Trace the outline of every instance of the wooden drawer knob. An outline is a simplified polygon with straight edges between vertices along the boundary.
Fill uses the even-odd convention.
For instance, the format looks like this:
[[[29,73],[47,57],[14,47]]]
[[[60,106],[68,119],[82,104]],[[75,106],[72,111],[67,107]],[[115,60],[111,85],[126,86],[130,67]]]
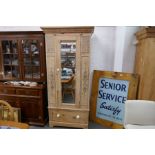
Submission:
[[[78,115],[76,115],[76,119],[79,119],[81,117]]]
[[[60,116],[60,114],[59,114],[56,115],[58,119]]]

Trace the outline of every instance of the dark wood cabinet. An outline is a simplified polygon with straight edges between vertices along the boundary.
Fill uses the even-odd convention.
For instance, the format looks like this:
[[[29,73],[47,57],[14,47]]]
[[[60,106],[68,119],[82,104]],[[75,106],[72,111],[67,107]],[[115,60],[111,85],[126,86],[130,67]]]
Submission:
[[[2,32],[4,33],[0,33],[0,80],[21,80],[34,81],[39,82],[46,81],[45,53],[44,40],[44,34],[41,32],[14,32],[6,33]]]
[[[4,100],[10,103],[12,106],[16,107],[21,108],[21,118],[22,122],[26,122],[30,124],[37,125],[43,125],[46,123],[47,115],[47,106],[46,97],[47,99],[46,92],[46,86],[42,84],[38,84],[38,85],[34,87],[24,86],[16,86],[10,85],[12,84],[7,85],[3,83],[0,83],[0,99]]]
[[[43,32],[0,32],[0,99],[7,101],[13,106],[21,109],[21,118],[22,122],[26,122],[30,124],[37,125],[44,125],[47,119],[47,101],[46,72],[45,45],[45,41]],[[10,83],[6,84],[4,83],[10,81],[15,81],[19,82],[22,81],[37,82],[37,86],[28,86],[14,85]]]

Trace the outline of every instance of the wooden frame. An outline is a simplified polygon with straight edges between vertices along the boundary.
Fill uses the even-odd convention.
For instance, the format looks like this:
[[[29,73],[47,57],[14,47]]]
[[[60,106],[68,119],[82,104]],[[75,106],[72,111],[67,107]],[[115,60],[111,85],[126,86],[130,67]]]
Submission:
[[[123,111],[124,103],[126,99],[136,99],[137,95],[137,89],[139,77],[137,76],[139,75],[126,73],[117,72],[103,71],[99,71],[95,70],[94,72],[93,79],[92,87],[91,102],[90,119],[95,122],[100,124],[106,126],[113,128],[123,128],[123,126],[120,122],[122,121],[124,121],[119,118],[121,118],[123,119]],[[122,102],[121,100],[120,106],[121,108],[119,112],[118,111],[119,115],[115,116],[114,115],[109,109],[107,111],[106,106],[102,107],[104,113],[101,115],[107,119],[102,119],[100,115],[98,113],[98,109],[102,109],[101,108],[101,105],[103,103],[109,105],[114,109],[114,108],[116,105],[117,104],[112,104],[112,102],[119,104],[118,101],[116,101],[117,94],[115,94],[117,90],[120,94],[119,89],[115,90],[114,91],[114,87],[110,87],[109,88],[112,94],[114,94],[113,96],[115,95],[115,102],[113,97],[113,101],[110,101],[110,96],[109,98],[105,97],[100,100],[98,100],[100,94],[98,90],[99,90],[100,87],[99,82],[100,82],[103,84],[101,80],[100,80],[101,78],[106,79],[108,79],[110,81],[121,82],[119,83],[123,82],[127,84],[127,88],[124,83],[121,85],[125,88],[121,90],[126,90],[126,91],[122,96],[126,93],[126,97],[122,97]],[[104,83],[104,95],[105,95],[109,94],[105,91],[107,91],[108,85],[105,85]],[[100,101],[102,100],[103,101],[107,100],[107,102],[102,102],[101,104],[100,103]],[[100,108],[97,107],[97,104],[100,105],[100,107]],[[110,115],[107,115],[106,112],[110,113]],[[113,83],[113,86],[114,86],[115,83]],[[118,100],[120,99],[118,98],[117,98]],[[121,96],[119,96],[120,97],[121,99]],[[121,121],[119,122],[116,121]],[[128,91],[127,89],[128,87]]]
[[[21,122],[21,109],[19,108],[12,107],[13,109],[13,119],[14,117],[13,121],[17,122]],[[7,120],[8,112],[9,114],[9,110],[6,106],[5,109],[1,109],[0,107],[0,113],[2,113],[4,117],[5,120]]]
[[[77,107],[81,106],[79,104],[79,97],[78,97],[80,93],[80,87],[79,89],[80,83],[80,60],[79,62],[80,54],[80,37],[78,36],[73,36],[75,35],[69,36],[68,36],[64,34],[64,35],[61,36],[57,36],[56,41],[56,49],[58,52],[56,54],[56,58],[57,62],[56,65],[58,70],[59,70],[56,75],[57,75],[58,82],[57,85],[58,94],[57,94],[58,96],[57,97],[58,101],[56,102],[58,102],[60,106],[69,107]],[[75,41],[76,43],[76,67],[75,67],[77,71],[76,76],[76,86],[75,90],[76,88],[75,95],[75,103],[73,104],[66,103],[62,103],[62,93],[61,76],[61,71],[60,73],[61,67],[61,59],[60,42],[63,41],[67,41],[65,40],[70,41]]]
[[[79,26],[81,27],[76,26],[72,27],[74,26],[70,27],[41,27],[45,33],[54,33],[58,34],[63,33],[93,33],[94,29],[94,27],[92,26]]]

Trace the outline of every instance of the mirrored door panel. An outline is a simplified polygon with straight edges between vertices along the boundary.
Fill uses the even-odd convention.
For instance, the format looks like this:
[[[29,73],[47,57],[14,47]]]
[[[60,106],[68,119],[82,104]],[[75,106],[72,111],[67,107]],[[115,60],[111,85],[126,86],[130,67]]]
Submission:
[[[40,64],[41,66],[40,61],[40,56],[39,41],[37,40],[23,40],[22,46],[23,44],[23,49],[24,65],[24,78],[29,79],[40,79],[40,68],[41,70]]]
[[[75,104],[75,94],[76,76],[76,41],[64,41],[64,40],[60,42],[61,60],[61,79],[62,97],[62,103]]]
[[[0,56],[1,61],[0,61],[1,63],[2,73],[1,73],[3,77],[3,78],[8,79],[18,79],[20,74],[19,73],[19,58],[18,41],[16,40],[2,40],[1,43],[1,48],[2,46],[1,51],[2,49],[1,54],[1,58]]]

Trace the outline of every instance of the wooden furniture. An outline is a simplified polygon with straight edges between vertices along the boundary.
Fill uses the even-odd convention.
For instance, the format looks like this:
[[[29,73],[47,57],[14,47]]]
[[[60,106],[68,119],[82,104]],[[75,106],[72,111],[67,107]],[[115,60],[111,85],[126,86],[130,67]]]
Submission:
[[[49,124],[51,127],[56,126],[61,126],[81,128],[88,128],[89,108],[89,65],[90,45],[90,41],[91,33],[93,33],[93,27],[44,27],[43,30],[45,32],[46,46],[46,50],[47,72],[48,94],[48,100],[49,120]],[[66,75],[73,75],[74,73],[75,79],[75,87],[74,98],[71,93],[67,94],[63,97],[63,84],[61,81],[62,71],[66,68]]]
[[[12,116],[12,111],[13,113],[13,118],[11,115],[11,120],[17,122],[21,122],[21,109],[19,108],[13,107],[8,103],[6,101],[0,100],[1,104],[0,102],[1,105],[3,101],[3,104],[9,104],[9,106],[0,106],[0,119],[6,120],[10,120],[10,113]],[[10,111],[11,108],[11,113]]]
[[[42,84],[38,84],[38,85],[33,87],[27,86],[16,86],[10,85],[12,84],[7,85],[3,83],[0,83],[0,99],[4,100],[8,102],[14,107],[21,108],[21,120],[22,122],[26,122],[33,125],[43,125],[46,123],[47,115],[47,110],[46,93],[46,86]]]
[[[71,94],[73,99],[74,97],[75,99],[75,80],[74,76],[71,76],[70,80],[69,78],[67,82],[67,80],[61,80],[62,84],[62,94],[63,100],[66,94]]]
[[[14,118],[13,108],[11,106],[8,102],[1,100],[0,101],[0,108],[1,106],[0,113],[0,120],[3,120],[5,118],[8,120],[13,120]],[[4,117],[4,109],[7,108],[8,109],[8,113],[5,114],[8,116]]]
[[[139,88],[138,95],[138,99],[145,100],[151,100],[155,101],[155,29],[154,27],[144,28],[138,32],[136,33],[137,41],[138,39],[137,47],[135,63],[135,73],[138,73],[140,76]]]
[[[61,83],[66,84],[73,80],[74,76],[70,76],[70,78],[66,79],[62,79],[62,76],[61,79]]]
[[[29,129],[29,125],[25,123],[21,123],[12,121],[6,121],[0,120],[0,129],[2,125],[2,127],[5,126],[5,130],[8,126],[9,129],[13,128],[14,130],[14,128],[21,129]],[[2,128],[2,129],[3,129],[3,128]]]
[[[35,81],[39,82],[46,81],[45,55],[44,48],[44,36],[42,32],[0,32],[0,80],[5,80],[3,81],[10,80],[20,80]]]
[[[44,125],[46,121],[47,117],[46,101],[46,68],[44,40],[44,35],[42,31],[37,32],[0,32],[0,89],[0,99],[7,101],[14,107],[21,108],[21,113],[22,121],[30,124],[37,125]],[[8,85],[2,84],[9,81],[25,81],[36,82],[39,84],[33,87],[29,86],[21,86],[8,84]]]

